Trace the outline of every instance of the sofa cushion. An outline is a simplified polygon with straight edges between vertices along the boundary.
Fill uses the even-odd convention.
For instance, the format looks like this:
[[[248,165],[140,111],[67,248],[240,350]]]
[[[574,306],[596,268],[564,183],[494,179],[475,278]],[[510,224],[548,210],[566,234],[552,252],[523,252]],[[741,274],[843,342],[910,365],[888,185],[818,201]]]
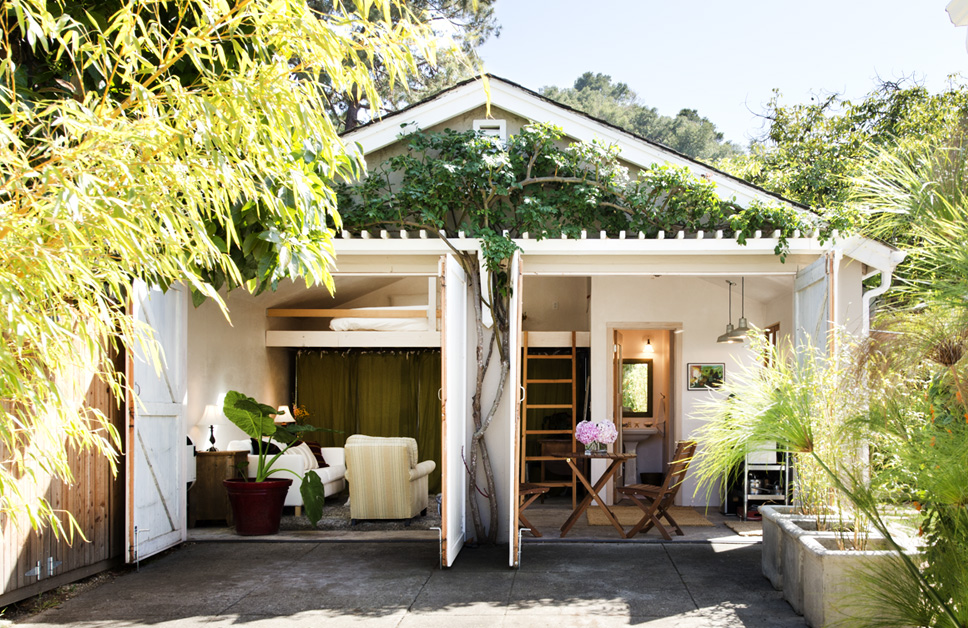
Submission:
[[[226,448],[227,451],[248,451],[250,454],[253,453],[251,447],[251,440],[238,440],[229,442]]]
[[[317,442],[309,441],[305,441],[305,444],[309,446],[309,447],[316,459],[318,468],[324,468],[329,466],[324,457],[322,451],[322,446]]]
[[[263,450],[265,454],[271,456],[280,453],[281,450],[278,444],[271,440],[263,441]],[[250,451],[255,454],[257,454],[259,445],[256,439],[252,438]]]
[[[305,443],[301,442],[289,448],[286,452],[288,454],[301,456],[305,464],[305,470],[309,470],[316,469],[318,466],[317,460],[309,446]]]
[[[313,470],[320,478],[320,479],[324,484],[342,479],[345,477],[345,467],[342,465],[334,465],[323,468],[318,468]]]

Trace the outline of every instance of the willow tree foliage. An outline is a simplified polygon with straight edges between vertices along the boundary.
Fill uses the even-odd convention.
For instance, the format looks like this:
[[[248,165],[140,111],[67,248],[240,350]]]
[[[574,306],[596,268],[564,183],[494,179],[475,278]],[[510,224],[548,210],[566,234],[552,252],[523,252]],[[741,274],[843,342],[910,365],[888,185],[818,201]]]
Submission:
[[[121,347],[141,346],[156,355],[149,333],[130,318],[127,304],[136,280],[164,286],[183,281],[197,294],[220,302],[216,289],[224,283],[257,291],[284,277],[300,276],[330,286],[331,223],[339,224],[331,181],[350,178],[360,171],[361,163],[346,152],[328,115],[320,80],[380,102],[370,69],[377,62],[392,83],[415,71],[415,54],[433,60],[433,45],[426,29],[389,0],[361,0],[358,7],[335,2],[328,13],[315,12],[300,0],[191,0],[114,2],[10,0],[0,10],[4,44],[0,49],[0,340],[0,513],[66,534],[75,531],[74,519],[42,499],[30,500],[23,487],[48,475],[72,483],[68,449],[95,450],[114,459],[121,439],[102,414],[72,405],[57,385],[57,373],[83,368],[109,383],[120,398],[124,384],[108,358]]]
[[[475,253],[453,251],[471,282],[477,325],[477,381],[472,404],[475,429],[469,454],[470,496],[484,495],[488,501],[489,524],[486,528],[475,496],[469,501],[478,540],[496,541],[498,511],[485,434],[498,408],[509,370],[509,287],[508,265],[517,248],[512,239],[528,232],[531,238],[580,237],[581,230],[654,234],[660,231],[723,230],[742,243],[757,230],[782,233],[776,254],[785,255],[785,241],[797,229],[807,233],[819,228],[824,237],[848,224],[841,219],[825,220],[789,205],[753,203],[746,207],[718,196],[714,182],[694,175],[687,169],[657,164],[633,173],[622,163],[618,147],[595,143],[566,143],[561,129],[549,124],[531,124],[504,141],[471,131],[415,132],[406,137],[406,151],[373,168],[361,183],[340,187],[339,209],[344,225],[351,230],[389,228],[425,229],[445,238],[460,231],[482,241],[484,277]],[[486,397],[484,383],[489,369],[497,370],[497,390]],[[482,308],[489,308],[494,325],[485,328]]]
[[[365,93],[341,89],[324,81],[331,118],[339,123],[341,132],[351,131],[359,125],[436,93],[462,80],[472,77],[481,63],[477,50],[490,37],[500,31],[494,13],[494,0],[403,0],[399,10],[391,7],[390,19],[408,18],[410,12],[422,17],[437,37],[449,39],[460,51],[460,55],[442,55],[438,58],[415,55],[415,71],[410,74],[406,82],[394,82],[379,62],[371,66],[372,77],[382,97],[379,102],[372,102]],[[332,0],[309,0],[310,5],[327,13],[333,5]],[[380,17],[381,7],[374,6],[369,12],[375,19]]]

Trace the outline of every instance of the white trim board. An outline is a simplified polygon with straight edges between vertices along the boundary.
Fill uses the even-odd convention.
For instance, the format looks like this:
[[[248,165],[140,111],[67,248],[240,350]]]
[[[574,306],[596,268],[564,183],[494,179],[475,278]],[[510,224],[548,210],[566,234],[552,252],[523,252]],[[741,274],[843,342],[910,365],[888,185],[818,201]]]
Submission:
[[[440,332],[395,332],[361,331],[338,332],[334,331],[303,331],[267,330],[265,347],[294,348],[331,347],[360,348],[433,347],[440,348]]]

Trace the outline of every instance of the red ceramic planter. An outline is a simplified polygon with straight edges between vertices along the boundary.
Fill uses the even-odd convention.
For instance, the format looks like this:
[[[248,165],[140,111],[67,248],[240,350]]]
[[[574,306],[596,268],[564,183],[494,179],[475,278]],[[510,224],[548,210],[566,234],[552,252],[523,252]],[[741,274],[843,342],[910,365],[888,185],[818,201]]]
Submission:
[[[223,480],[231,503],[237,534],[245,536],[256,535],[269,535],[278,533],[286,494],[293,481],[292,479],[274,479],[261,482],[254,482],[235,479]]]

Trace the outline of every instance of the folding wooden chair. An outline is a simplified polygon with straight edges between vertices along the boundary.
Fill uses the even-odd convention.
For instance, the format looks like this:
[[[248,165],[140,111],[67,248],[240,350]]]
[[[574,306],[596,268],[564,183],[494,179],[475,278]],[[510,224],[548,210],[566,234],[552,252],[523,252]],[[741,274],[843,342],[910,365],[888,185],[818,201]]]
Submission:
[[[518,518],[521,524],[529,529],[533,536],[539,537],[543,536],[531,522],[523,515],[523,511],[535,501],[549,491],[549,487],[531,483],[521,483],[519,491],[519,495],[522,502],[518,510]]]
[[[648,531],[654,526],[659,530],[665,540],[671,540],[671,536],[660,520],[664,518],[680,537],[685,534],[668,512],[683,481],[698,444],[694,441],[679,441],[667,474],[661,486],[642,484],[637,484],[619,488],[619,492],[630,497],[644,513],[642,519],[626,533],[627,539],[642,531]]]

